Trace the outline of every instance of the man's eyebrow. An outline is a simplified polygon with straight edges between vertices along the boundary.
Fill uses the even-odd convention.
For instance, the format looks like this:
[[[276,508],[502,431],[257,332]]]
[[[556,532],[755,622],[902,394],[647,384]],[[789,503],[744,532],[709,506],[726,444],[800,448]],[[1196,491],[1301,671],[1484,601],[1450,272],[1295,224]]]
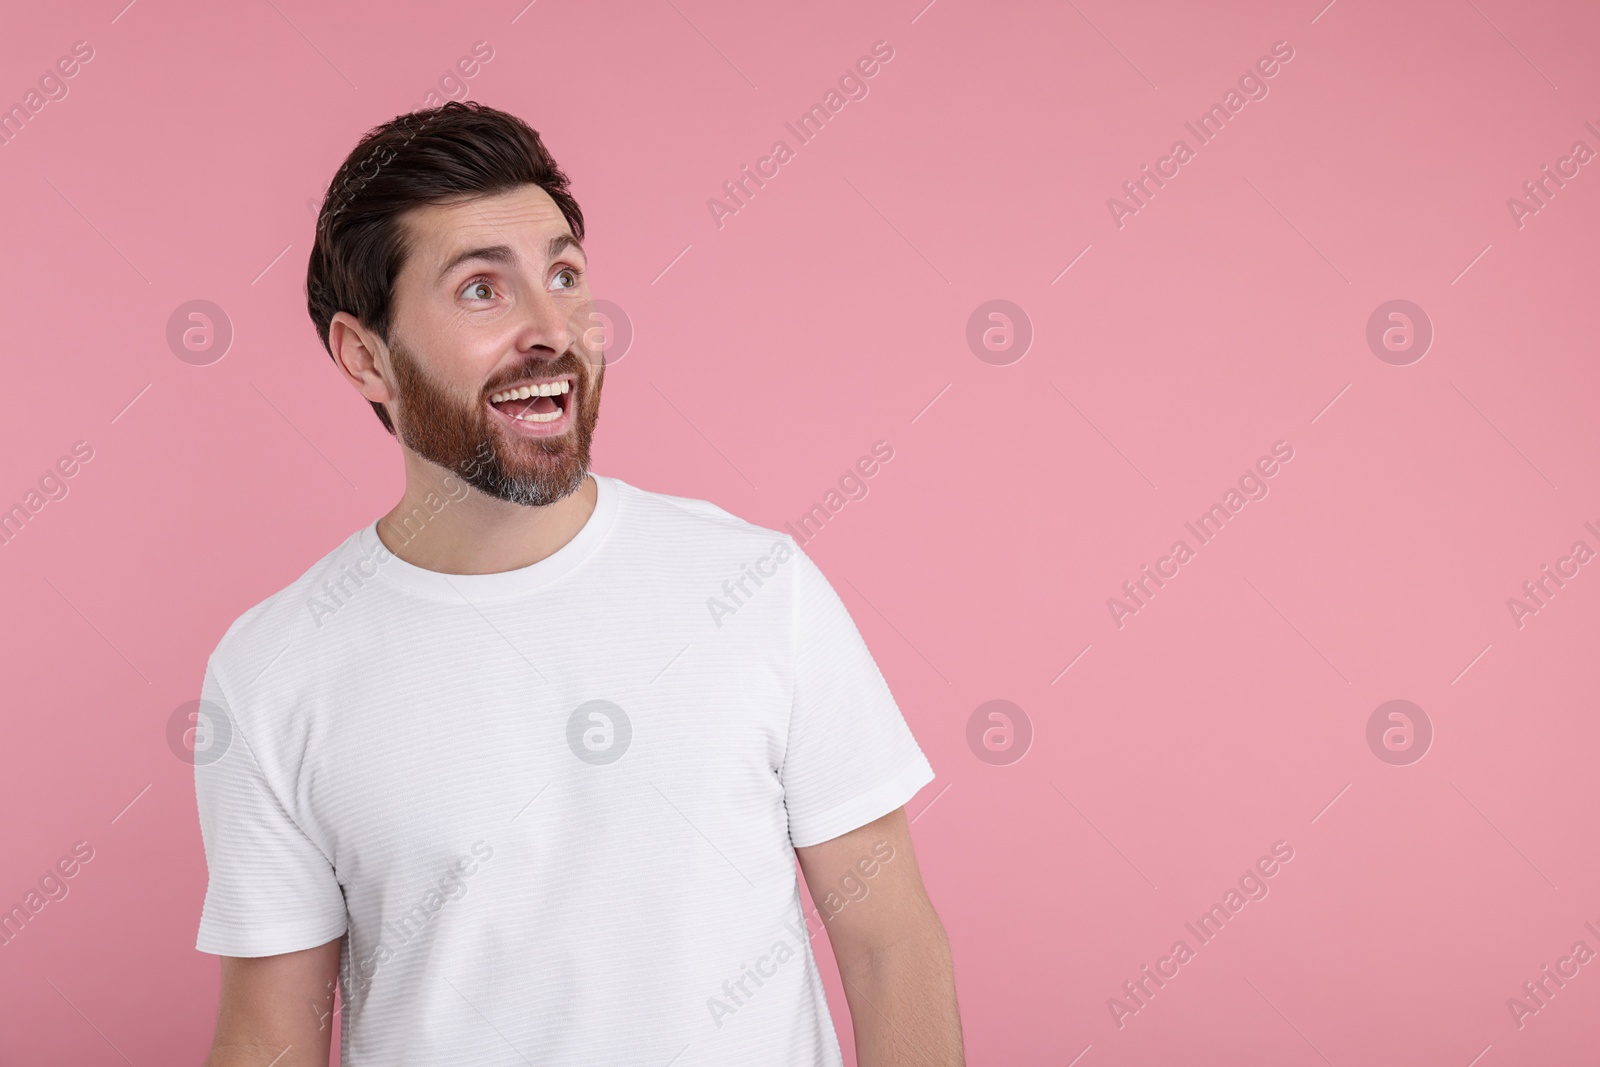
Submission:
[[[453,256],[438,273],[438,280],[442,280],[463,263],[470,260],[480,260],[507,265],[515,262],[516,256],[511,246],[501,244],[466,249]],[[553,236],[547,244],[546,259],[553,259],[568,247],[576,248],[580,253],[584,252],[581,242],[572,234],[564,232]]]
[[[437,280],[441,281],[464,262],[471,260],[480,260],[503,264],[513,264],[516,258],[514,251],[507,244],[495,245],[465,249],[450,259],[439,272]]]
[[[587,256],[579,239],[569,232],[563,232],[552,237],[547,245],[546,258],[552,260],[568,247],[576,248],[579,252]]]

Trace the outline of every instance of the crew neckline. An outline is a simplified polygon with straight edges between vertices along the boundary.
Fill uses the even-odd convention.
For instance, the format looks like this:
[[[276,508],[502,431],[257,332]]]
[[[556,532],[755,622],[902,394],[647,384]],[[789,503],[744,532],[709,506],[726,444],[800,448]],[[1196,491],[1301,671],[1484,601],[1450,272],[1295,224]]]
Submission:
[[[619,505],[619,484],[615,479],[590,471],[597,488],[595,507],[583,526],[567,543],[545,558],[527,566],[499,572],[476,574],[452,574],[419,567],[400,558],[383,543],[377,532],[378,518],[360,531],[359,540],[363,558],[374,559],[381,579],[402,589],[425,596],[460,603],[463,599],[472,602],[520,596],[547,586],[579,567],[605,540],[614,525]]]

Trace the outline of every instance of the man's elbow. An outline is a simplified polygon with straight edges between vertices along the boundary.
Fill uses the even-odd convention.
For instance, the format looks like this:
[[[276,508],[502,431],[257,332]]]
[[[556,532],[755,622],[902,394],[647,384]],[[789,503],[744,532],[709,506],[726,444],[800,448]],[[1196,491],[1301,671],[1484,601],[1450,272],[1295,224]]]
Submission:
[[[852,978],[885,969],[894,970],[908,965],[922,967],[939,974],[949,974],[953,969],[952,955],[947,934],[936,913],[930,907],[914,921],[897,925],[896,929],[875,931],[876,936],[865,939],[858,945],[834,945],[836,961],[842,974]]]

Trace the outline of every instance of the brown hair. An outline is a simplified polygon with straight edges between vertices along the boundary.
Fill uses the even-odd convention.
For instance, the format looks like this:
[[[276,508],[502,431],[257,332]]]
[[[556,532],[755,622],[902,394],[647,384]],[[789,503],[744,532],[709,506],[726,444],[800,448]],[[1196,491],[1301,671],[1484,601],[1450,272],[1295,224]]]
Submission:
[[[398,217],[415,207],[501,193],[522,184],[540,185],[558,206],[576,238],[584,239],[583,213],[569,191],[569,181],[544,146],[538,133],[517,117],[474,101],[450,101],[439,107],[411,112],[368,131],[336,172],[320,210],[306,277],[307,310],[330,357],[329,328],[334,313],[346,311],[389,344],[394,283],[410,251]],[[396,432],[382,403],[370,404],[389,433]]]

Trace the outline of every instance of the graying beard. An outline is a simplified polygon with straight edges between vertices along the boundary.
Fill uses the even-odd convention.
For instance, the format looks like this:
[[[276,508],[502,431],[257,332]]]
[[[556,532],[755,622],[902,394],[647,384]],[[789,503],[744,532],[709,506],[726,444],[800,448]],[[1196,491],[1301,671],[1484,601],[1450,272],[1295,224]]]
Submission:
[[[517,505],[533,507],[548,506],[577,491],[582,485],[588,474],[588,464],[580,460],[574,469],[572,478],[559,481],[540,473],[527,478],[517,478],[508,474],[492,444],[488,443],[488,455],[483,461],[473,463],[475,469],[456,472],[470,485],[491,496]]]

